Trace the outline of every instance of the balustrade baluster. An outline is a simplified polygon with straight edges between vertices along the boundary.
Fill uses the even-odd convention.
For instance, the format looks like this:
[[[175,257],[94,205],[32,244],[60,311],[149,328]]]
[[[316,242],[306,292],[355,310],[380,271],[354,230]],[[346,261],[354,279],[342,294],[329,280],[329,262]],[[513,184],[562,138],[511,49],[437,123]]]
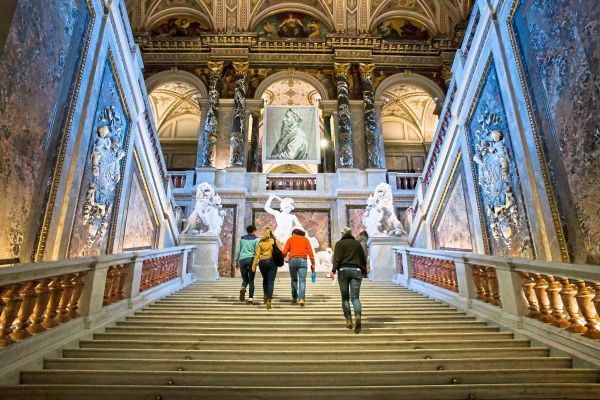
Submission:
[[[78,309],[79,307],[79,300],[81,296],[83,288],[85,284],[83,279],[87,272],[77,272],[79,273],[74,273],[71,279],[72,287],[72,293],[69,302],[67,306],[67,312],[70,320],[79,317]]]
[[[551,323],[554,321],[554,317],[552,315],[552,310],[548,296],[546,290],[548,289],[549,285],[542,275],[538,274],[534,274],[536,284],[534,287],[535,292],[540,308],[540,314],[539,321]]]
[[[490,302],[495,306],[501,306],[501,301],[498,282],[495,268],[489,267],[486,270],[486,274],[488,281],[488,286],[490,293]]]
[[[1,288],[0,298],[2,301],[2,310],[0,314],[0,347],[5,347],[14,341],[10,336],[11,328],[12,324],[18,313],[21,300],[19,296],[19,284],[11,284]]]
[[[562,286],[559,282],[555,280],[553,276],[549,275],[547,277],[549,284],[547,291],[550,302],[552,309],[552,314],[555,319],[552,324],[563,329],[569,328],[570,324],[566,317],[564,310],[564,305],[561,298],[560,293],[562,290]]]
[[[600,283],[595,283],[594,288],[595,292],[595,296],[593,300],[597,314],[600,315]]]
[[[57,309],[57,314],[56,319],[59,323],[63,323],[69,321],[70,317],[67,308],[72,294],[73,284],[71,280],[73,275],[69,274],[61,277],[60,283],[61,289],[61,294]]]
[[[122,300],[124,297],[123,290],[127,274],[127,270],[126,265],[119,265],[117,271],[117,283],[116,287],[115,296],[116,301]]]
[[[561,280],[562,286],[562,290],[560,293],[563,304],[569,316],[569,325],[568,330],[574,333],[580,334],[584,333],[587,329],[584,325],[585,320],[582,319],[576,298],[577,292],[577,288],[569,282],[568,278],[564,278]]]
[[[532,318],[538,319],[540,316],[540,311],[539,304],[537,300],[534,288],[536,284],[532,277],[527,273],[520,273],[523,279],[522,287],[524,294],[529,306],[529,311],[528,316]]]
[[[35,287],[37,283],[36,281],[29,281],[20,284],[19,292],[18,296],[20,297],[21,301],[17,315],[12,324],[12,329],[11,338],[16,341],[21,341],[32,335],[26,330],[30,324],[29,320],[36,302],[36,294]]]
[[[46,329],[42,326],[43,317],[50,297],[50,292],[48,287],[53,278],[45,278],[37,281],[37,285],[35,286],[36,298],[36,302],[31,315],[30,319],[31,323],[27,329],[31,334],[40,333]]]
[[[110,266],[107,270],[104,295],[103,300],[103,305],[107,305],[111,304],[112,294],[112,289],[114,285],[115,275],[116,274],[114,266]]]
[[[472,274],[476,288],[476,298],[484,302],[487,297],[486,291],[483,282],[483,277],[484,275],[482,267],[472,266]]]
[[[595,293],[591,288],[587,287],[584,281],[579,280],[575,283],[578,290],[576,297],[578,305],[586,321],[586,326],[587,330],[584,334],[584,336],[594,339],[600,339],[600,322],[593,303],[593,298],[595,297]]]
[[[487,272],[486,267],[481,267],[481,280],[483,295],[482,301],[487,302],[485,303],[490,303],[492,296],[492,294],[490,290],[489,280]]]
[[[57,314],[58,303],[61,297],[62,293],[62,288],[60,284],[60,276],[56,277],[52,277],[51,281],[48,285],[49,295],[49,299],[47,307],[44,314],[44,319],[42,325],[44,328],[49,329],[60,325],[56,318]]]

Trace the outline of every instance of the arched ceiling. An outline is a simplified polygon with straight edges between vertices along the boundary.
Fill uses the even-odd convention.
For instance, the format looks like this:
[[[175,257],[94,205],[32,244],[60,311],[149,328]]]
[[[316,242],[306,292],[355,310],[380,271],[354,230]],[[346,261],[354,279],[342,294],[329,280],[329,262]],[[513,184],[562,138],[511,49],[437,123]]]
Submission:
[[[438,117],[434,113],[436,106],[434,99],[423,89],[415,85],[405,84],[401,84],[389,88],[383,94],[383,98],[385,102],[382,111],[382,124],[384,139],[385,142],[405,143],[431,143],[438,121]]]
[[[196,98],[199,94],[198,89],[189,83],[182,80],[174,80],[168,82],[162,83],[155,87],[149,95],[149,99],[155,123],[161,140],[196,140],[198,135],[201,111]]]
[[[467,19],[474,0],[299,0],[293,1],[271,0],[127,0],[126,4],[134,32],[146,32],[171,18],[187,16],[192,20],[204,23],[202,28],[213,31],[242,32],[251,31],[266,18],[275,14],[293,11],[303,13],[317,19],[330,31],[354,33],[361,32],[371,32],[383,23],[390,20],[400,18],[413,21],[417,26],[425,25],[432,36],[451,36],[456,26]]]

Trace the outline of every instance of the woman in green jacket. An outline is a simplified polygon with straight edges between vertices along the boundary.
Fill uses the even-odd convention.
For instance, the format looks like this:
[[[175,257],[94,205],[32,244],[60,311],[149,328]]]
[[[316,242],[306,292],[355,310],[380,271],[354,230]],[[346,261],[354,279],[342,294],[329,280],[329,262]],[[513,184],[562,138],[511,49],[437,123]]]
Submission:
[[[254,285],[255,273],[252,269],[252,265],[256,252],[259,240],[255,235],[256,228],[253,224],[246,227],[247,235],[242,236],[237,244],[235,261],[236,263],[236,268],[239,269],[242,277],[242,286],[240,292],[239,298],[242,303],[245,299],[246,287],[249,286],[249,294],[248,303],[253,305]]]

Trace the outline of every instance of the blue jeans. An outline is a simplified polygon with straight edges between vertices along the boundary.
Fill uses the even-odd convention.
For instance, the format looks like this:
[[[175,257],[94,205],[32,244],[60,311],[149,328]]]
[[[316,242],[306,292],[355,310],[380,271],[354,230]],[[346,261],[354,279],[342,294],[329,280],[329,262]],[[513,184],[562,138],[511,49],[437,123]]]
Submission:
[[[278,267],[273,263],[272,259],[264,259],[259,261],[259,268],[263,277],[263,289],[264,295],[271,300],[273,296],[274,286]]]
[[[307,274],[307,260],[300,258],[293,258],[289,260],[289,272],[291,277],[291,281],[292,299],[305,299],[306,278]]]
[[[254,286],[255,272],[252,272],[252,266],[253,259],[252,257],[239,260],[239,266],[242,279],[242,290],[249,286],[249,297],[253,299],[254,290]]]
[[[351,298],[355,314],[355,318],[360,318],[362,309],[359,297],[360,293],[360,288],[362,280],[362,271],[357,268],[343,268],[338,271],[338,281],[341,293],[342,301],[342,307],[344,314],[346,320],[351,320],[352,316],[350,306],[350,298]]]

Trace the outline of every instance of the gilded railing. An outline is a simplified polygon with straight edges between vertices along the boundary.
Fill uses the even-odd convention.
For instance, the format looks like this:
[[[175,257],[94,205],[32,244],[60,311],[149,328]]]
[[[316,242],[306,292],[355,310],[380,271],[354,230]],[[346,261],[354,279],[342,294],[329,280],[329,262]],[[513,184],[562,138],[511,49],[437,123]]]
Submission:
[[[6,347],[13,343],[22,341],[75,319],[97,313],[104,307],[138,295],[140,291],[149,289],[179,277],[185,269],[193,246],[184,246],[166,249],[148,250],[90,258],[72,259],[59,261],[16,265],[0,269],[0,347]],[[148,282],[143,280],[145,276],[151,276]]]

